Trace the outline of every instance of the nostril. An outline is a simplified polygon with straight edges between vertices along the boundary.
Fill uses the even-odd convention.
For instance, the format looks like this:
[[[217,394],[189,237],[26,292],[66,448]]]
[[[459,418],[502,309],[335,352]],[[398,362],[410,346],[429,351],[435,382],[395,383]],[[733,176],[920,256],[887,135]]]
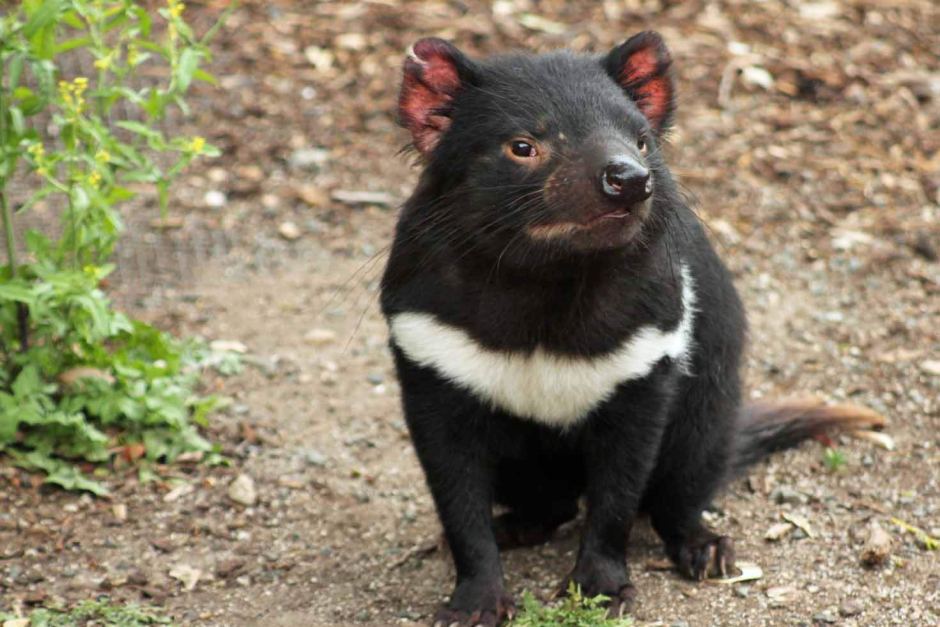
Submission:
[[[634,202],[647,199],[651,194],[652,186],[649,170],[634,162],[623,160],[619,160],[608,163],[605,167],[601,178],[603,192],[610,197]]]
[[[621,163],[611,163],[606,166],[603,177],[603,184],[605,193],[612,196],[619,196],[623,190],[623,188],[627,182],[627,167]]]

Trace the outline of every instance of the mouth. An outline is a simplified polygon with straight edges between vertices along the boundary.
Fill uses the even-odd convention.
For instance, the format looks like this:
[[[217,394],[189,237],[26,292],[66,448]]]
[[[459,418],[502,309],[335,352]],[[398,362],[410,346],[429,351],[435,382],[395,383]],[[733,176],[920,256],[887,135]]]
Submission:
[[[604,231],[610,228],[620,229],[626,223],[630,223],[642,218],[644,202],[629,208],[619,208],[595,215],[583,221],[563,220],[535,225],[527,228],[527,233],[534,239],[544,241],[581,234],[589,234],[596,231]],[[612,224],[618,222],[622,224]]]
[[[629,209],[620,209],[608,212],[607,212],[592,218],[584,225],[589,226],[603,220],[619,220],[630,217],[633,212]]]

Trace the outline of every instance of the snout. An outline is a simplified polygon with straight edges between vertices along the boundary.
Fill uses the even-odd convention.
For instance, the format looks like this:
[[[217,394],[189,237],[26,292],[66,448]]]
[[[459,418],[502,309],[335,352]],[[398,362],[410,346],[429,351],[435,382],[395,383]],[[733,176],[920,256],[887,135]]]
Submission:
[[[652,194],[652,183],[649,170],[629,156],[619,156],[613,158],[604,166],[599,177],[600,188],[603,194],[612,200],[625,205],[632,205],[646,200]]]

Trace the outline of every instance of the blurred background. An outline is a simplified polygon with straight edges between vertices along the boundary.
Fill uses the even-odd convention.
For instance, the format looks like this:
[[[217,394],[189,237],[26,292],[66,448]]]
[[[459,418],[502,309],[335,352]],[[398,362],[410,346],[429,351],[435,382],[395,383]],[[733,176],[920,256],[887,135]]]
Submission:
[[[939,536],[940,414],[940,9],[933,0],[863,1],[466,1],[261,2],[242,0],[212,43],[218,86],[200,85],[190,101],[194,113],[166,123],[204,137],[223,151],[221,157],[196,163],[174,188],[167,219],[159,221],[153,198],[131,205],[108,291],[123,307],[165,329],[245,345],[247,367],[240,375],[213,378],[207,386],[234,399],[206,431],[232,459],[231,466],[180,470],[189,488],[179,493],[165,486],[116,488],[115,501],[126,507],[122,518],[109,503],[69,494],[19,491],[5,503],[10,513],[0,537],[17,551],[0,563],[0,598],[6,605],[40,603],[50,595],[70,601],[104,590],[115,599],[154,602],[183,624],[410,624],[428,619],[452,574],[437,541],[438,525],[404,428],[375,292],[398,209],[417,178],[417,169],[399,151],[408,139],[396,123],[395,105],[404,50],[420,36],[447,37],[470,55],[561,47],[601,53],[641,29],[659,30],[673,52],[680,102],[666,157],[737,278],[752,320],[748,381],[755,396],[807,393],[869,405],[889,416],[896,451],[852,439],[835,442],[843,461],[833,464],[815,444],[775,457],[722,497],[712,524],[738,539],[738,558],[760,563],[765,579],[744,586],[695,586],[662,569],[659,542],[643,528],[631,553],[640,597],[637,619],[656,624],[936,624],[939,582],[934,557],[916,537],[889,523],[893,517]],[[572,562],[578,532],[569,528],[547,546],[506,556],[509,587],[547,599]],[[884,569],[870,573],[858,560],[871,521],[881,521],[894,537],[893,556]],[[185,15],[197,31],[214,23],[228,2],[188,2]],[[248,475],[258,496],[236,507],[225,486],[238,474]],[[764,534],[787,513],[809,523],[769,542]]]

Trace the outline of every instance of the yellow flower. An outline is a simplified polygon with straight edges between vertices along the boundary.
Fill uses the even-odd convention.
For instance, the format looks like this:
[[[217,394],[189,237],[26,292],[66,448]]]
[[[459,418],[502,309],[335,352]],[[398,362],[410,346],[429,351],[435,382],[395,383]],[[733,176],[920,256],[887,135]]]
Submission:
[[[106,70],[110,67],[111,63],[111,54],[108,55],[95,60],[94,65],[96,69],[102,70]]]
[[[58,86],[60,96],[66,107],[70,109],[74,108],[74,101],[71,90],[71,84],[66,81],[59,81]]]
[[[96,188],[98,187],[101,181],[101,174],[96,171],[89,176],[88,180],[91,185]]]
[[[136,65],[138,61],[139,57],[139,51],[136,45],[130,44],[127,51],[127,64],[132,67]]]
[[[185,9],[185,4],[179,0],[168,0],[169,15],[173,18],[179,18],[182,14]]]
[[[189,151],[196,153],[200,153],[205,148],[206,142],[205,138],[200,136],[196,136],[191,139],[188,147]]]
[[[42,159],[45,154],[44,144],[40,143],[32,143],[26,150],[33,156],[34,160],[38,161]]]
[[[109,162],[111,157],[108,151],[104,150],[105,149],[101,149],[96,152],[95,156],[95,160],[101,163],[105,163]]]
[[[73,114],[78,114],[82,112],[85,102],[83,95],[88,86],[88,79],[84,77],[77,77],[70,83],[67,81],[60,81],[58,85],[60,96],[66,108],[70,110]]]

